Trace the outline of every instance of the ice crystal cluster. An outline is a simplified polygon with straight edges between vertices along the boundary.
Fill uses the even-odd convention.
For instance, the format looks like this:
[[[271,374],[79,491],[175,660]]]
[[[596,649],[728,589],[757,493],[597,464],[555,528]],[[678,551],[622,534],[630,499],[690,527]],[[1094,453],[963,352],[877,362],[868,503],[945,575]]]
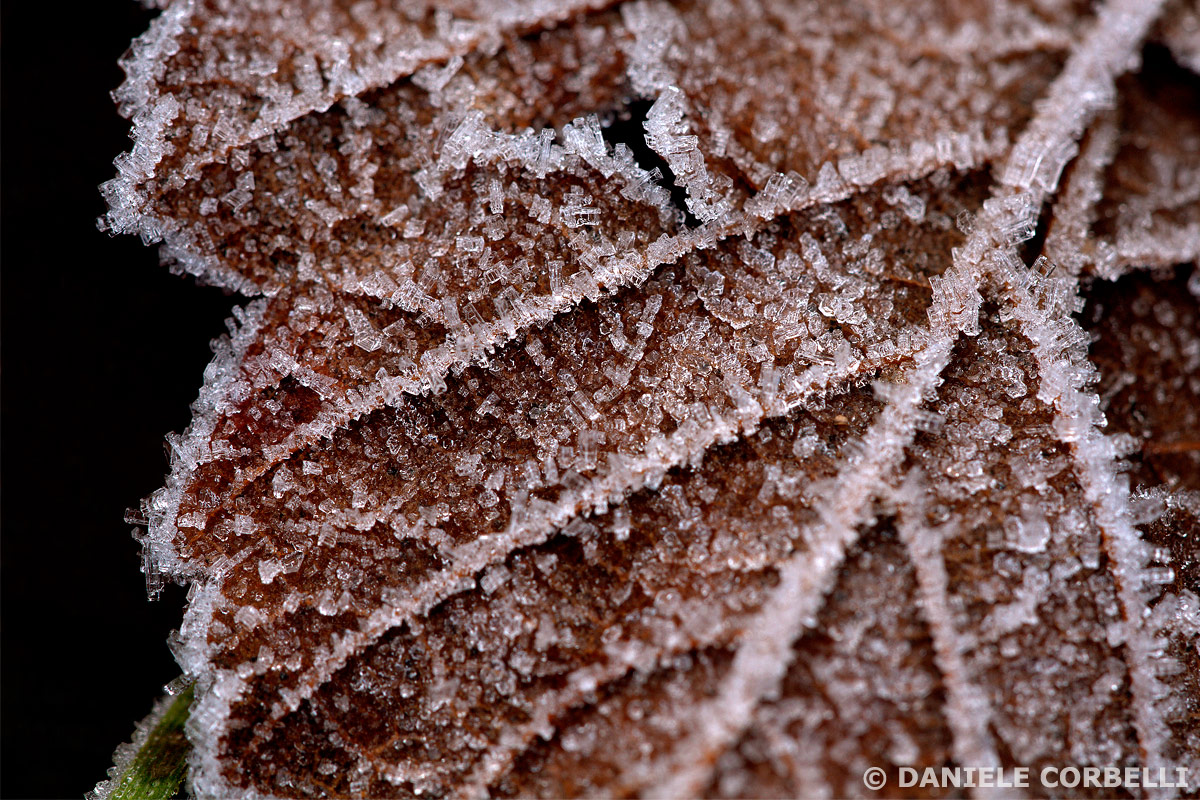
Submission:
[[[1187,766],[1200,783],[1200,82],[1200,14],[1191,0],[871,0],[844,4],[813,0],[454,0],[450,2],[176,0],[168,3],[123,61],[129,79],[114,93],[135,141],[104,190],[110,209],[101,226],[156,242],[171,268],[248,296],[206,372],[190,428],[170,440],[172,472],[141,518],[147,580],[190,583],[188,610],[172,649],[195,685],[190,786],[198,797],[857,796],[867,766]]]

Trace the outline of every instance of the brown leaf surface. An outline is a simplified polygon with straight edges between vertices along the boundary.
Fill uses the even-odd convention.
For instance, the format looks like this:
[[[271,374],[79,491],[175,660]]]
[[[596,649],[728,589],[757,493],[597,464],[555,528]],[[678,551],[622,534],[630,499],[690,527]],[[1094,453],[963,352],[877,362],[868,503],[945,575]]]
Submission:
[[[932,2],[531,2],[404,5],[260,2],[172,4],[128,53],[117,104],[133,120],[135,144],[108,185],[108,228],[158,242],[172,267],[253,296],[218,344],[187,431],[172,438],[172,474],[144,507],[147,580],[192,583],[175,653],[197,684],[190,783],[197,796],[857,796],[867,767],[883,768],[895,795],[899,767],[1183,766],[1199,774],[1200,346],[1195,258],[1200,250],[1200,116],[1186,2]]]

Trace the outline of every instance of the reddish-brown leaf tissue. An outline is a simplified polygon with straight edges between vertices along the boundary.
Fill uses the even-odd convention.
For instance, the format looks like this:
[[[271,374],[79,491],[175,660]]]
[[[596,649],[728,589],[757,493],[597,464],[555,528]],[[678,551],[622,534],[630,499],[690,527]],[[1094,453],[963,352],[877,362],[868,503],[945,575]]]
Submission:
[[[1192,788],[1078,787],[1082,795],[1200,792],[1200,273],[1200,15],[1188,0],[934,2],[467,0],[451,3],[170,1],[123,62],[129,77],[115,95],[135,140],[106,187],[108,229],[157,242],[171,267],[248,296],[216,350],[187,431],[173,438],[168,484],[143,504],[146,578],[190,583],[189,606],[173,649],[196,688],[189,787],[198,797],[858,796],[869,766],[893,778],[879,793],[954,794],[953,787],[899,787],[899,768],[1093,766],[1191,770]]]

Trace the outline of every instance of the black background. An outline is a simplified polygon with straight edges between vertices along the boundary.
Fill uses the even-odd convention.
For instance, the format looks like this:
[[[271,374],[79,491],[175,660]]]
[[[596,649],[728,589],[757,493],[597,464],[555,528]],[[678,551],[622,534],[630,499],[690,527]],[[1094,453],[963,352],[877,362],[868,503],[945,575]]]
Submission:
[[[129,147],[128,122],[118,116],[108,93],[124,78],[116,61],[154,15],[129,0],[59,4],[36,2],[4,2],[0,33],[2,146],[0,220],[2,352],[0,356],[2,492],[0,703],[0,792],[6,797],[79,797],[105,776],[113,748],[130,737],[135,721],[147,713],[165,683],[179,673],[164,640],[180,620],[184,591],[172,586],[153,604],[146,597],[138,550],[123,519],[125,510],[161,484],[167,467],[163,435],[186,427],[210,352],[209,343],[238,299],[171,274],[158,264],[157,251],[131,236],[112,238],[95,227],[105,208],[96,186],[116,174],[111,159]]]

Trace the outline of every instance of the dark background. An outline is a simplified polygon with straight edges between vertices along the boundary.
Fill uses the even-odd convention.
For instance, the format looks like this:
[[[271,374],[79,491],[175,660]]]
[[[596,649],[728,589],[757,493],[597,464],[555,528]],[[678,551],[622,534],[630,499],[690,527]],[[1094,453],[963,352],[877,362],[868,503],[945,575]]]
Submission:
[[[127,121],[119,117],[108,94],[124,77],[116,61],[153,16],[130,0],[67,4],[8,2],[2,6],[0,94],[0,231],[2,350],[0,357],[0,530],[0,637],[0,793],[5,797],[79,797],[105,776],[114,747],[130,738],[135,721],[148,713],[162,686],[179,672],[164,640],[181,619],[183,589],[170,586],[156,603],[147,600],[138,551],[123,513],[162,483],[167,467],[163,434],[186,427],[210,349],[236,299],[160,268],[156,251],[130,236],[112,238],[96,229],[96,218],[106,210],[96,186],[115,175],[111,160],[129,146]]]

